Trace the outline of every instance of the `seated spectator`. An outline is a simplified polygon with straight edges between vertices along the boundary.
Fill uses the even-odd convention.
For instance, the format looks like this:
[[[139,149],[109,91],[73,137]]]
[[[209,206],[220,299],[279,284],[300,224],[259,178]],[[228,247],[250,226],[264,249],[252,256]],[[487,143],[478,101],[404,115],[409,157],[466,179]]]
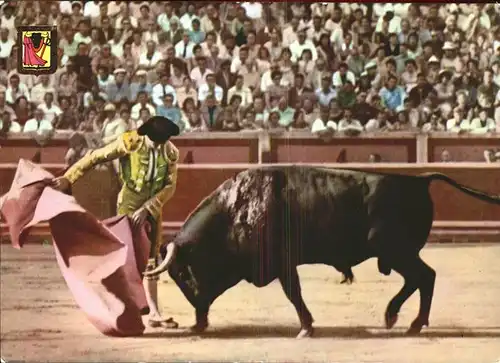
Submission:
[[[288,103],[287,97],[281,97],[279,100],[277,107],[273,108],[270,112],[278,112],[280,117],[279,121],[281,126],[285,127],[285,128],[289,126],[293,121],[293,120],[295,113],[295,109],[289,106]]]
[[[137,100],[139,92],[144,92],[147,94],[151,94],[152,90],[152,85],[148,82],[147,77],[147,71],[143,69],[138,69],[135,74],[136,78],[134,82],[130,84],[130,100],[133,101]]]
[[[349,136],[355,136],[360,134],[364,129],[360,121],[353,118],[352,111],[349,107],[344,110],[344,116],[338,124],[338,131],[343,133]]]
[[[218,103],[220,104],[223,98],[223,90],[220,86],[216,84],[216,78],[214,73],[210,73],[206,75],[206,83],[202,84],[199,88],[198,93],[198,101],[202,103],[206,99],[208,94],[212,94],[215,98]]]
[[[113,72],[114,80],[108,83],[105,91],[108,96],[108,100],[111,102],[120,102],[124,100],[130,100],[130,85],[127,79],[127,74],[126,70],[122,68],[118,68]]]
[[[54,128],[58,130],[77,130],[79,123],[79,116],[77,110],[71,106],[71,102],[70,98],[64,97],[59,100],[61,112],[57,119],[56,123],[54,124]],[[98,99],[95,100],[97,103]]]
[[[0,135],[4,135],[8,133],[19,133],[23,131],[21,125],[17,122],[13,120],[12,119],[12,115],[9,111],[5,111],[2,113],[2,117],[0,120]]]
[[[286,130],[282,123],[280,119],[280,113],[274,110],[269,113],[269,115],[268,119],[265,125],[266,129],[273,132],[282,132]]]
[[[198,56],[194,59],[196,59],[196,66],[191,70],[190,74],[190,78],[194,81],[195,85],[195,87],[199,88],[200,87],[206,83],[206,79],[208,75],[213,73],[213,71],[212,70],[207,68],[207,58],[203,56]]]
[[[462,124],[466,125],[467,123],[464,118],[462,109],[456,108],[453,111],[453,118],[449,119],[446,123],[446,130],[451,132],[462,133],[460,132],[465,132],[466,130],[461,128]]]
[[[464,129],[473,134],[485,134],[490,132],[494,132],[496,129],[496,124],[493,119],[488,117],[488,109],[481,109],[479,112],[478,117],[471,119],[470,123],[466,120],[461,124],[461,128]]]
[[[122,134],[128,130],[128,124],[122,119],[117,115],[116,108],[113,103],[108,103],[104,108],[104,115],[105,119],[101,127],[102,141],[104,145],[106,145],[114,141]]]
[[[190,38],[190,34],[189,31],[185,30],[182,37],[182,40],[181,40],[175,44],[175,55],[177,58],[184,59],[184,60],[191,59],[194,55],[194,48],[197,44],[193,42]]]
[[[254,110],[250,108],[246,110],[243,116],[243,119],[241,123],[242,131],[252,131],[263,130],[264,125],[263,124],[263,123],[256,120],[256,115]]]
[[[329,119],[330,113],[330,109],[327,107],[322,107],[320,110],[320,114],[318,118],[312,123],[311,130],[312,133],[321,136],[330,135],[337,131],[337,125],[334,121]]]
[[[397,77],[390,75],[388,79],[386,86],[381,89],[379,94],[381,98],[383,105],[389,109],[393,111],[397,108],[404,105],[404,101],[406,97],[406,94],[403,88],[397,85]]]
[[[167,118],[174,122],[179,128],[182,133],[185,127],[183,122],[181,112],[179,108],[174,106],[173,101],[173,97],[170,93],[164,96],[164,101],[163,105],[158,106],[156,111],[156,115],[162,116]]]
[[[293,122],[289,125],[288,129],[289,131],[300,130],[304,130],[309,129],[309,125],[305,122],[304,111],[301,109],[297,109],[294,115]]]
[[[337,88],[337,89],[341,87],[348,81],[352,84],[356,84],[356,79],[354,73],[350,71],[349,70],[347,63],[344,62],[339,65],[339,70],[334,73],[332,77],[332,83],[333,87]]]
[[[213,94],[209,93],[203,101],[202,106],[200,110],[202,121],[207,127],[208,130],[212,131],[221,130],[223,126],[218,123],[219,115],[222,111],[221,107],[218,106],[218,102]]]
[[[52,123],[45,119],[45,115],[43,110],[39,107],[34,110],[34,117],[28,120],[25,124],[23,128],[23,133],[30,133],[45,134],[54,131],[54,127],[53,127]]]
[[[422,132],[426,133],[433,132],[441,132],[446,130],[446,128],[442,121],[441,117],[439,113],[440,112],[434,112],[428,117],[428,121],[423,124],[422,128]]]
[[[29,103],[27,98],[24,96],[19,96],[16,101],[13,107],[15,112],[15,118],[20,125],[24,126],[28,119],[30,119],[32,112],[32,104]]]
[[[251,91],[248,87],[244,87],[244,77],[241,75],[237,75],[235,85],[228,90],[228,94],[227,97],[230,101],[234,95],[237,95],[241,97],[241,105],[244,109],[245,108],[249,106],[253,103],[253,96]]]
[[[31,102],[36,106],[40,105],[44,100],[46,94],[49,93],[55,94],[56,92],[54,88],[50,85],[50,79],[49,75],[43,74],[39,76],[40,82],[34,86],[31,90]]]
[[[338,101],[340,107],[343,108],[349,108],[353,107],[356,102],[356,94],[354,90],[354,86],[350,81],[346,81],[344,85],[339,88],[337,95],[337,103]]]
[[[9,85],[6,90],[6,102],[9,104],[14,104],[21,96],[25,98],[28,102],[32,102],[31,101],[30,93],[28,88],[25,84],[20,82],[20,78],[18,74],[14,74],[9,77]]]
[[[228,107],[219,114],[219,118],[217,122],[221,125],[223,131],[240,131],[241,128],[238,122],[237,118],[235,118],[233,112],[232,108]]]
[[[240,124],[243,118],[243,114],[245,109],[241,106],[242,100],[241,96],[236,94],[231,97],[231,98],[228,105],[227,104],[226,110],[228,110],[232,112],[233,118],[238,124]]]
[[[365,130],[369,132],[374,132],[385,131],[388,127],[389,122],[389,118],[387,112],[384,110],[379,110],[377,113],[376,118],[373,118],[368,121],[365,126]]]
[[[177,104],[176,92],[174,88],[169,84],[169,76],[166,72],[161,74],[159,79],[159,83],[152,87],[151,97],[154,105],[159,106],[163,104],[163,99],[165,95],[169,94],[173,95],[174,100],[174,104]]]
[[[320,107],[323,106],[323,107],[328,106],[332,100],[337,98],[337,91],[332,87],[331,78],[327,75],[323,75],[321,79],[321,88],[316,89],[315,94],[318,101]]]
[[[94,106],[96,100],[98,99],[102,99],[107,100],[108,98],[107,94],[99,89],[99,85],[96,83],[94,83],[89,91],[85,92],[83,96],[83,104],[84,108],[88,108],[89,107]],[[71,94],[67,97],[69,97],[73,94]]]
[[[74,164],[84,156],[89,150],[86,139],[81,133],[75,132],[70,137],[68,140],[69,144],[69,148],[65,156],[65,162],[68,167],[72,166]]]
[[[44,97],[44,98],[43,102],[37,107],[43,110],[45,117],[45,119],[53,124],[57,123],[57,120],[62,113],[62,110],[55,104],[54,103],[54,94],[51,92],[47,92]]]
[[[139,57],[138,64],[141,67],[147,70],[154,69],[162,58],[162,54],[156,49],[156,44],[154,40],[149,40],[146,44],[146,50],[142,51]]]
[[[138,120],[140,117],[140,111],[144,108],[148,109],[149,111],[150,116],[156,116],[156,110],[154,106],[150,103],[149,102],[148,97],[148,93],[145,91],[140,91],[138,94],[137,99],[137,103],[132,106],[131,109],[131,118],[134,120]]]

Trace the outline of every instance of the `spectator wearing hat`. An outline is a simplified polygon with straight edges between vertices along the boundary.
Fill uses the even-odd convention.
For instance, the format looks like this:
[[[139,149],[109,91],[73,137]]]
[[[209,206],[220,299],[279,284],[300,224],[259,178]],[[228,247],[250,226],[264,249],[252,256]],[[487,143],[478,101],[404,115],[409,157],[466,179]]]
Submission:
[[[105,118],[101,128],[102,141],[104,145],[109,144],[113,142],[121,135],[128,130],[128,124],[117,114],[115,105],[109,102],[104,108]]]
[[[395,111],[397,107],[404,105],[404,101],[406,97],[406,93],[402,87],[397,84],[398,80],[396,76],[390,75],[387,81],[386,86],[381,89],[379,94],[384,106],[390,110]]]
[[[108,96],[108,100],[111,102],[120,102],[123,100],[130,100],[130,85],[127,79],[127,75],[126,70],[122,68],[118,68],[113,72],[114,80],[108,83],[105,91]]]
[[[455,44],[448,41],[443,44],[442,50],[444,51],[443,59],[442,57],[441,62],[441,69],[444,69],[460,73],[463,68],[462,62],[456,52],[457,48]]]
[[[182,40],[175,44],[175,55],[176,57],[184,60],[189,59],[191,59],[194,55],[194,48],[196,44],[190,39],[190,34],[188,31],[184,31],[183,35]]]
[[[147,71],[143,69],[138,69],[135,75],[135,80],[130,86],[130,100],[134,101],[138,98],[137,97],[140,92],[144,92],[149,95],[152,91],[152,86],[147,80]]]

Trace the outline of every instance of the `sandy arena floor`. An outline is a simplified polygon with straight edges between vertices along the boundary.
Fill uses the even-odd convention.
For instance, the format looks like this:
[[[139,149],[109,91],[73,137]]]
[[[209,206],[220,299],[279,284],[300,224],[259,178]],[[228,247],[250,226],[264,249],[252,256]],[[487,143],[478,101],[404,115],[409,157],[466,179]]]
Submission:
[[[395,272],[387,278],[379,274],[374,259],[355,268],[357,282],[350,286],[338,285],[340,274],[324,266],[304,266],[299,269],[305,298],[316,321],[316,338],[299,341],[293,338],[299,329],[296,313],[276,281],[262,290],[243,282],[230,290],[213,305],[210,316],[212,325],[205,337],[192,337],[181,331],[166,332],[150,329],[140,338],[108,338],[99,334],[75,305],[58,270],[51,246],[28,246],[19,252],[4,244],[1,248],[1,353],[5,360],[55,361],[171,361],[176,360],[316,362],[451,363],[494,363],[500,359],[500,246],[430,246],[423,251],[423,258],[437,270],[437,281],[430,326],[419,337],[409,338],[402,335],[418,312],[418,294],[414,295],[403,308],[398,324],[391,332],[383,329],[383,313],[388,302],[401,286],[401,278]],[[193,310],[173,283],[165,280],[160,284],[164,311],[176,318],[183,327],[194,323]]]

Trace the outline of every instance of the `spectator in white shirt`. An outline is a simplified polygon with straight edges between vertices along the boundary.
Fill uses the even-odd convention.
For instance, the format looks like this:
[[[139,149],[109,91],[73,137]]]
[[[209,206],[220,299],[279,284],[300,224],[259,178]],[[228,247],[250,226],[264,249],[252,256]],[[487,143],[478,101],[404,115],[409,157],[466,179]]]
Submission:
[[[22,128],[20,124],[17,122],[12,120],[12,116],[10,112],[6,111],[4,111],[1,119],[0,120],[0,137],[2,133],[18,133],[22,132]]]
[[[183,39],[176,44],[175,45],[174,50],[175,48],[175,55],[176,57],[184,60],[193,58],[194,53],[193,49],[196,44],[190,40],[190,35],[188,31],[185,31],[183,35]]]
[[[240,69],[247,61],[249,57],[249,48],[245,45],[244,45],[240,47],[238,56],[233,58],[230,69],[232,73],[238,73]]]
[[[347,135],[351,136],[360,134],[364,129],[360,121],[352,118],[352,110],[348,108],[344,110],[344,115],[343,119],[340,120],[338,126],[338,131],[343,132]]]
[[[170,31],[170,23],[173,19],[177,19],[175,20],[179,21],[178,17],[174,14],[172,4],[166,3],[165,6],[165,12],[159,15],[157,19],[158,24],[164,32],[166,32]]]
[[[83,13],[84,17],[96,18],[99,17],[100,13],[99,1],[89,1],[85,3]]]
[[[163,105],[163,101],[166,94],[172,94],[174,99],[173,102],[174,105],[177,105],[177,100],[175,88],[169,84],[169,77],[167,73],[162,73],[159,80],[161,82],[152,87],[151,95],[153,103],[156,107]]]
[[[11,55],[12,49],[15,43],[15,41],[9,38],[9,29],[2,26],[0,30],[0,59],[8,59]]]
[[[180,23],[183,29],[190,31],[192,30],[192,22],[195,18],[198,19],[198,16],[194,13],[196,12],[196,8],[194,4],[190,2],[187,8],[187,12],[181,16],[180,21]]]
[[[163,58],[161,53],[156,49],[156,43],[151,40],[147,42],[146,46],[146,50],[140,55],[139,60],[139,66],[149,69],[154,68],[158,63]]]
[[[36,84],[31,90],[31,102],[35,104],[37,106],[42,103],[44,99],[46,94],[50,92],[51,93],[56,94],[56,90],[50,85],[50,79],[49,75],[43,74],[39,76],[40,83]]]
[[[214,72],[206,67],[207,63],[207,60],[205,56],[200,56],[195,58],[197,66],[192,69],[190,73],[190,78],[194,81],[197,88],[206,83],[206,76]]]
[[[44,101],[37,107],[39,108],[43,111],[45,116],[44,118],[52,124],[54,125],[56,122],[56,118],[57,118],[62,114],[62,110],[56,105],[54,103],[54,94],[51,92],[49,92],[45,94]]]
[[[462,109],[456,108],[453,111],[453,118],[449,119],[446,123],[446,130],[452,132],[460,133],[466,131],[460,127],[463,123],[466,126],[467,122],[464,123],[465,119],[464,120],[464,115]]]
[[[24,126],[23,131],[25,133],[29,133],[31,132],[39,134],[45,134],[54,131],[52,123],[45,119],[44,111],[39,107],[34,110],[34,118],[27,120]]]
[[[239,95],[241,98],[241,107],[245,108],[249,106],[253,103],[253,97],[252,92],[249,87],[244,87],[244,79],[243,75],[238,75],[236,79],[235,86],[231,87],[228,91],[227,99],[230,100],[235,95]]]
[[[351,82],[353,85],[356,84],[356,79],[354,73],[348,70],[348,65],[344,62],[339,65],[339,70],[334,73],[332,77],[332,83],[335,88],[339,88],[343,86],[347,81]]]
[[[132,106],[130,115],[133,120],[139,120],[140,116],[140,113],[143,108],[145,108],[149,110],[149,115],[151,116],[155,116],[156,114],[156,110],[154,106],[148,102],[148,96],[147,92],[141,90],[138,94],[137,98],[137,102],[136,104]]]
[[[320,113],[320,117],[313,122],[311,128],[312,133],[320,136],[324,136],[333,134],[338,129],[337,125],[334,121],[329,119],[330,111],[328,107],[321,107]]]
[[[263,7],[261,3],[256,1],[253,1],[249,2],[244,2],[240,4],[241,7],[245,9],[246,16],[251,19],[261,19],[263,16]]]
[[[292,54],[294,62],[300,59],[304,50],[310,50],[312,54],[312,61],[316,61],[318,57],[318,53],[314,44],[312,40],[307,39],[306,32],[303,28],[297,32],[297,40],[296,40],[290,44],[289,48]]]
[[[496,125],[494,120],[488,117],[487,110],[481,109],[479,113],[479,117],[472,119],[469,124],[469,120],[464,120],[461,125],[461,128],[468,131],[472,134],[485,134],[490,132],[494,132],[496,129]]]
[[[77,44],[83,43],[87,44],[87,45],[92,43],[92,40],[90,34],[90,28],[87,20],[81,20],[78,25],[78,27],[79,31],[74,35],[74,40],[75,40]]]
[[[203,103],[209,94],[213,95],[218,103],[222,102],[224,92],[222,88],[216,84],[216,79],[215,74],[211,73],[206,76],[206,83],[200,86],[198,92],[198,99],[200,103]]]
[[[10,104],[14,104],[19,97],[24,96],[28,102],[31,102],[31,98],[30,93],[28,87],[24,84],[20,82],[20,77],[16,74],[12,74],[9,79],[9,86],[6,90],[6,102]]]

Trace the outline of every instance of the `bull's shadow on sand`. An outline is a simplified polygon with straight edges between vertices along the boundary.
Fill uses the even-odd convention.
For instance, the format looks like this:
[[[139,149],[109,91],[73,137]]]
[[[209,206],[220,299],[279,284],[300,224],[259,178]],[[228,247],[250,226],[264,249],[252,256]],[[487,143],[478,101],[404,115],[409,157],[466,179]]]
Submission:
[[[319,327],[315,327],[314,339],[328,338],[357,339],[412,338],[412,339],[431,338],[500,338],[500,327],[473,327],[441,326],[424,329],[418,336],[410,336],[406,334],[406,328],[394,328],[388,331],[382,327],[368,326],[353,326]],[[215,339],[248,339],[283,338],[294,338],[299,330],[297,326],[293,325],[282,325],[278,326],[249,324],[247,325],[238,325],[211,327],[204,333],[200,335],[195,334],[183,329],[167,331],[152,332],[144,334],[142,337],[146,338],[159,337],[167,338],[199,336],[200,338]]]

